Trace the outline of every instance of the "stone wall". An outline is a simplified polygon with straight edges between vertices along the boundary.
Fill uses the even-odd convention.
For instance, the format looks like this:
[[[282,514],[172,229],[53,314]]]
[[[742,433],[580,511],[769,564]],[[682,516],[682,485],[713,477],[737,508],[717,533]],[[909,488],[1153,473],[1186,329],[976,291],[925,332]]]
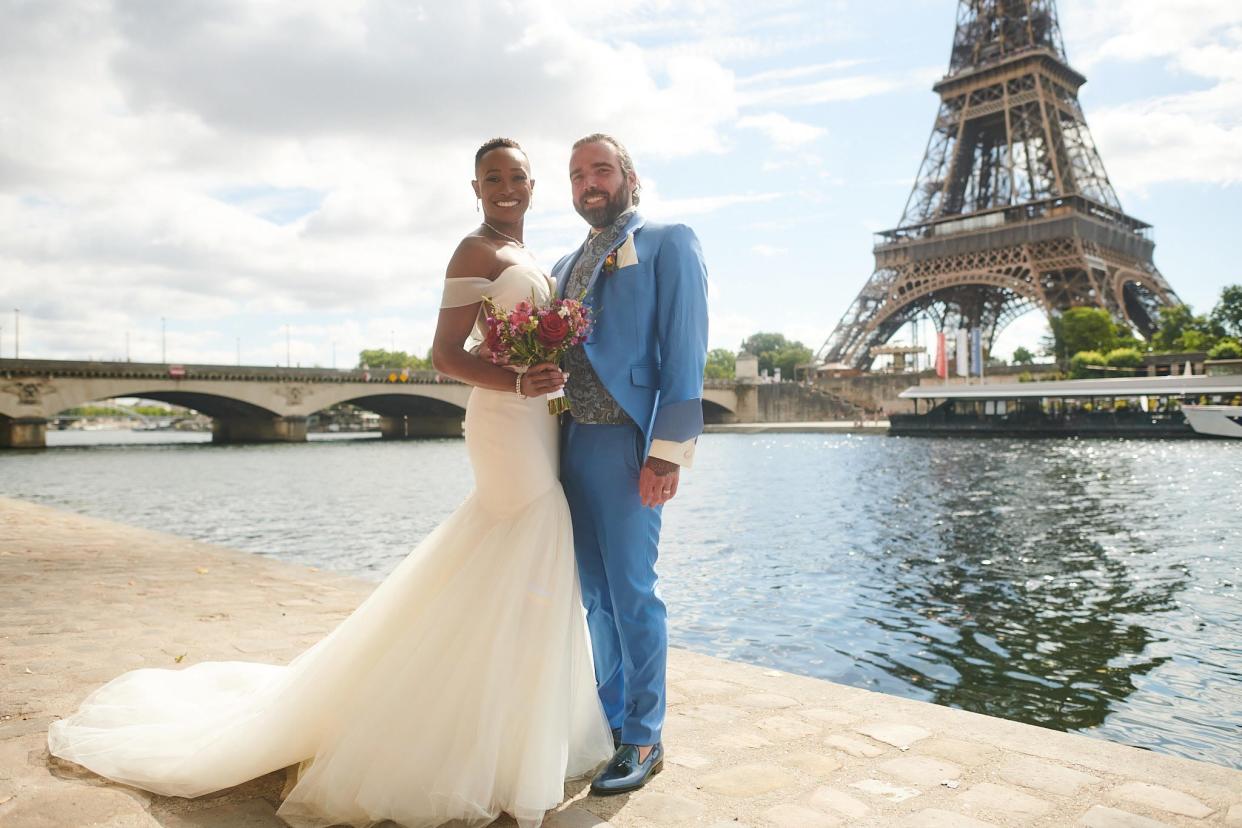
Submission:
[[[872,411],[881,410],[886,413],[914,413],[913,403],[898,396],[903,390],[918,385],[937,385],[946,383],[929,370],[918,374],[893,374],[877,373],[838,377],[821,377],[816,380],[815,387],[834,394],[859,407]],[[1057,365],[1031,365],[1027,366],[998,366],[988,369],[985,378],[986,383],[1010,383],[1019,382],[1022,375],[1029,374],[1034,376],[1057,371]],[[948,385],[965,385],[965,378],[953,376],[946,381]],[[972,383],[978,383],[978,378],[971,377]]]

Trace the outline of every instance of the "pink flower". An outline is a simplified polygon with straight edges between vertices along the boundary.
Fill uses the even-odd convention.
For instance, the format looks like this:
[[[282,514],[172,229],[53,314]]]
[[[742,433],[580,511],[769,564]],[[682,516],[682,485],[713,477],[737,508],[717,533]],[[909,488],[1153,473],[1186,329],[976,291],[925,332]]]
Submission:
[[[531,318],[535,310],[530,301],[522,301],[517,304],[509,316],[509,321],[512,326],[518,327],[528,322]]]

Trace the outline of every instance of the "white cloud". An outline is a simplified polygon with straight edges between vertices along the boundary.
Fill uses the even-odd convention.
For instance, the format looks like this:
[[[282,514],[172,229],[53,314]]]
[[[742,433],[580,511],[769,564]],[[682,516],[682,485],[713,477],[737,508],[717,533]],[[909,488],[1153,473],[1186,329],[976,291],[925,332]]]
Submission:
[[[1141,98],[1088,113],[1089,122],[1115,185],[1121,190],[1142,191],[1150,185],[1164,181],[1186,181],[1231,184],[1242,181],[1242,67],[1242,4],[1189,0],[1173,4],[1152,0],[1135,0],[1122,4],[1091,0],[1067,6],[1062,25],[1072,38],[1067,48],[1074,63],[1085,69],[1107,62],[1165,61],[1173,74],[1201,79],[1208,86],[1192,91]]]
[[[788,150],[797,148],[815,140],[826,132],[824,128],[796,121],[778,112],[769,112],[761,115],[746,116],[737,120],[737,127],[745,129],[754,129],[762,132],[779,150]]]
[[[768,193],[736,194],[668,199],[656,198],[643,201],[643,212],[656,219],[668,219],[706,214],[729,207],[740,205],[770,202],[782,198],[782,193]]]
[[[751,250],[758,255],[769,258],[783,256],[788,253],[788,248],[774,246],[766,244],[757,244],[752,246]]]
[[[799,106],[854,100],[895,91],[905,84],[900,78],[875,75],[856,75],[846,77],[826,79],[808,82],[774,84],[755,89],[747,88],[739,92],[739,103],[743,106]]]
[[[255,4],[232,0],[193,6],[118,1],[4,5],[0,17],[0,126],[0,264],[5,302],[23,306],[43,356],[74,356],[116,346],[117,331],[147,329],[159,315],[205,332],[204,323],[223,317],[331,313],[353,318],[400,310],[398,330],[414,330],[412,319],[433,319],[444,263],[459,237],[477,218],[469,185],[474,147],[495,134],[512,134],[528,148],[538,182],[534,226],[546,215],[565,230],[534,230],[535,244],[580,236],[581,222],[568,209],[567,150],[574,137],[604,128],[623,137],[638,160],[724,152],[723,131],[738,115],[732,72],[710,57],[684,55],[653,61],[635,45],[604,41],[572,27],[551,3],[468,6],[325,0]],[[203,347],[203,357],[232,359],[234,342],[227,342]],[[732,202],[727,199],[685,205],[704,212]]]

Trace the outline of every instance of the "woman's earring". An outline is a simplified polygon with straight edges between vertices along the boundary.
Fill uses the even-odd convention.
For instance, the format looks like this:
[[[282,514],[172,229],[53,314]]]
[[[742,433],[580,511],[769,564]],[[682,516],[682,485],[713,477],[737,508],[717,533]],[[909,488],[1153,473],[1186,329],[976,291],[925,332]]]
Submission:
[[[476,212],[481,212],[481,198],[476,198]]]

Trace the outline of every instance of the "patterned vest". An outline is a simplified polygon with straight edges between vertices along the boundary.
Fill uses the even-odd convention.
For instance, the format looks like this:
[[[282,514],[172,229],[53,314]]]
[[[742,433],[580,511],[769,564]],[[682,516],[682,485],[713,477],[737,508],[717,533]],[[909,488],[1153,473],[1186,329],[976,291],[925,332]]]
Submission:
[[[584,346],[578,345],[567,352],[563,360],[563,368],[570,376],[565,388],[574,420],[588,424],[627,424],[633,422],[604,386],[586,355]],[[594,268],[614,245],[632,214],[628,211],[615,220],[613,224],[588,239],[566,282],[565,298],[577,298],[582,296],[588,285]],[[594,324],[600,324],[597,316]],[[600,309],[592,308],[594,314]]]

